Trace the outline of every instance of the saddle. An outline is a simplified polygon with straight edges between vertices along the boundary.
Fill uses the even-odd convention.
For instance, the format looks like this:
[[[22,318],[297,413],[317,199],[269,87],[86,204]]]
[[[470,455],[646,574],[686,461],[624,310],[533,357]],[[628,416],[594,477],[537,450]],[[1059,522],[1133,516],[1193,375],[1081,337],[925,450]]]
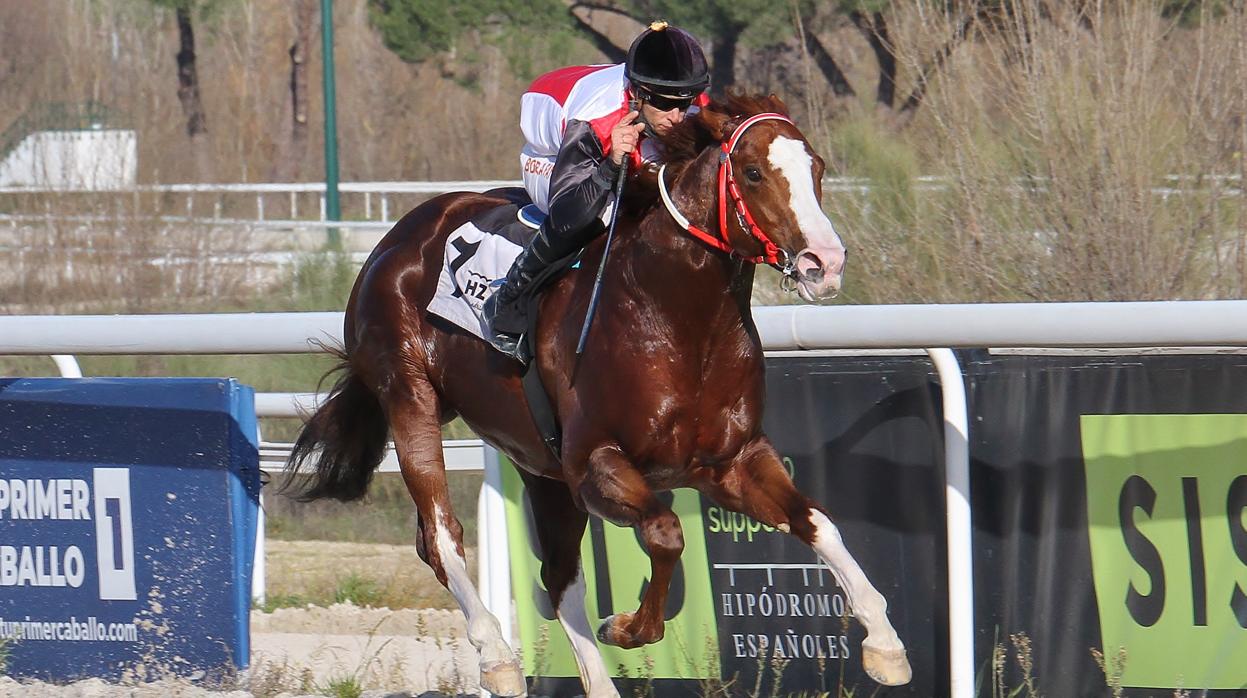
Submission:
[[[561,429],[537,367],[536,357],[537,349],[535,340],[542,292],[555,279],[578,262],[581,253],[578,251],[553,263],[537,275],[516,302],[524,306],[528,327],[520,342],[521,359],[524,366],[522,383],[531,416],[544,442],[557,460],[561,460]],[[471,220],[480,230],[499,235],[520,246],[527,246],[544,220],[546,214],[532,204],[525,190],[521,188],[493,189],[485,194],[508,199],[508,203],[482,212]]]
[[[517,187],[509,187],[486,191],[486,195],[506,199],[508,203],[488,209],[478,214],[471,219],[472,224],[482,231],[500,236],[524,248],[534,236],[547,215],[535,206],[524,189]]]

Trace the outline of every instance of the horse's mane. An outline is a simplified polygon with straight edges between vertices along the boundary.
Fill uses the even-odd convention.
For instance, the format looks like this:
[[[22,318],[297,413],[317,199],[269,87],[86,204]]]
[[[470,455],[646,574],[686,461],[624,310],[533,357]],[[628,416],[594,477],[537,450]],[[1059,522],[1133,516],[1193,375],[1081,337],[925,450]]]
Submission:
[[[729,138],[737,125],[750,116],[762,113],[789,114],[784,101],[775,95],[746,95],[729,92],[722,100],[713,100],[659,138],[662,145],[662,154],[659,161],[637,173],[625,196],[624,210],[640,215],[658,203],[657,164],[667,165],[669,182],[674,180],[692,161],[708,148],[716,147]]]
[[[730,92],[721,100],[713,100],[695,114],[674,127],[671,131],[660,139],[663,145],[664,153],[662,160],[671,169],[677,169],[695,158],[708,147],[718,145],[729,138],[735,126],[747,117],[762,113],[773,112],[788,115],[788,109],[782,99],[775,95],[747,95]]]

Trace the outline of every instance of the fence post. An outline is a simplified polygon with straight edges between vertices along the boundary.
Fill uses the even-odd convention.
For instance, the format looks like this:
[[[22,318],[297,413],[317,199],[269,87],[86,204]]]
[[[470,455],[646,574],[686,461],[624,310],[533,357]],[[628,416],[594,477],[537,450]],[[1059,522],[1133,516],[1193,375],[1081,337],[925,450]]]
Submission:
[[[485,476],[480,500],[480,512],[478,516],[478,563],[481,574],[480,582],[482,595],[487,608],[498,618],[503,636],[509,644],[514,645],[511,606],[510,568],[505,513],[505,502],[502,491],[500,455],[492,446],[485,443],[483,455]]]
[[[967,404],[962,370],[951,349],[926,349],[935,366],[941,385],[944,421],[946,497],[947,515],[946,519],[948,576],[949,664],[950,698],[973,698],[975,690],[972,525],[971,516]]]

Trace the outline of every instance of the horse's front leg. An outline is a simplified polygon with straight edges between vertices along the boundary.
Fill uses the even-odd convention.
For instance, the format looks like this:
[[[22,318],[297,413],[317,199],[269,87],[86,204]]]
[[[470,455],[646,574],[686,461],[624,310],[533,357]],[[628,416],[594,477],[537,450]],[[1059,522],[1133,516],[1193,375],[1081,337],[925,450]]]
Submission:
[[[588,516],[576,506],[567,485],[560,481],[534,476],[520,470],[532,507],[534,523],[541,550],[541,578],[560,623],[569,638],[587,698],[620,698],[613,684],[610,673],[595,642],[585,607],[586,591],[580,560],[580,548]]]
[[[871,583],[845,546],[838,528],[818,505],[797,490],[769,440],[760,438],[747,446],[730,466],[714,480],[696,484],[698,489],[724,507],[743,513],[760,522],[796,536],[812,547],[831,570],[855,614],[867,632],[863,645],[863,668],[874,680],[885,685],[904,685],[912,679],[912,673],[904,646],[888,618],[886,600]]]
[[[589,457],[586,477],[578,484],[577,493],[589,512],[618,525],[633,527],[639,534],[651,561],[650,581],[639,607],[634,613],[620,613],[607,618],[597,633],[600,641],[625,648],[634,648],[662,640],[665,631],[663,613],[674,568],[685,546],[679,518],[654,493],[630,461],[614,446],[604,446],[594,450]]]

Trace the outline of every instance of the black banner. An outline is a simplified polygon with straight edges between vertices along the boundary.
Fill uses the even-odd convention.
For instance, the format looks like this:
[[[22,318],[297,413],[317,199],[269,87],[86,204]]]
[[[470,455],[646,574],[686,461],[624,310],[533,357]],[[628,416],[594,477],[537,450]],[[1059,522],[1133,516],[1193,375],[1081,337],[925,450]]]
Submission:
[[[1069,354],[1001,355],[960,351],[969,396],[977,695],[1171,697],[1185,689],[1216,698],[1247,693],[1247,437],[1247,358],[1232,354],[1073,355]],[[881,689],[861,671],[862,631],[830,574],[805,544],[702,500],[684,518],[686,542],[702,527],[705,541],[686,550],[684,571],[690,584],[708,567],[709,607],[704,582],[687,587],[683,608],[668,620],[696,628],[712,612],[721,683],[678,679],[701,660],[654,671],[638,685],[665,695],[701,695],[711,688],[733,696],[808,694],[891,696],[947,696],[947,588],[941,390],[926,355],[904,356],[770,358],[765,426],[800,489],[826,508],[852,554],[889,604],[889,618],[908,649],[915,676],[908,686]],[[590,543],[595,570],[617,554],[601,535]],[[568,681],[535,684],[536,693],[574,694]],[[630,551],[628,573],[636,574],[639,549]],[[638,687],[635,670],[620,690]]]

